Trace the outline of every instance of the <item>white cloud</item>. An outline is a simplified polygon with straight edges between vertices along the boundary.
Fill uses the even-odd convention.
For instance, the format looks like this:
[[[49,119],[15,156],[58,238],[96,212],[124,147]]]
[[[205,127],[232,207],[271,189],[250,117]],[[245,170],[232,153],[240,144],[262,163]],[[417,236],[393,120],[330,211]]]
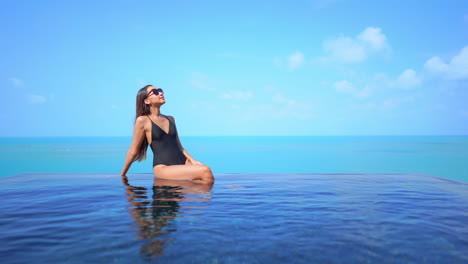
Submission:
[[[249,91],[245,92],[241,91],[230,91],[232,92],[225,93],[221,95],[222,100],[223,99],[230,100],[248,100],[252,98],[253,97],[253,93]]]
[[[334,83],[333,86],[337,92],[351,95],[358,98],[366,98],[370,96],[370,87],[368,86],[362,89],[357,89],[351,82],[344,80],[343,81],[339,81]]]
[[[21,97],[22,96],[24,96],[29,103],[34,104],[40,104],[44,103],[49,99],[45,96],[39,95],[25,92],[27,93],[22,93]],[[23,87],[25,84],[25,82],[21,79],[14,77],[10,78],[9,79],[9,80],[13,86],[18,87]],[[49,95],[51,99],[54,99],[55,98],[55,94],[51,93]]]
[[[364,47],[354,40],[350,38],[346,37],[341,37],[336,39],[324,42],[324,47],[325,51],[329,52],[332,59],[346,63],[354,63],[364,61],[367,57]]]
[[[273,63],[276,67],[280,68],[284,68],[284,67],[290,70],[295,70],[299,68],[303,65],[305,61],[305,57],[303,53],[298,51],[286,57],[277,57],[273,58]]]
[[[433,57],[427,61],[426,62],[424,66],[427,70],[438,73],[445,72],[448,70],[448,65],[443,62],[439,57]]]
[[[425,69],[434,74],[439,75],[445,78],[452,80],[458,80],[468,78],[468,46],[465,47],[447,63],[443,61],[440,57],[435,56],[428,60],[424,65]]]
[[[356,89],[353,85],[353,84],[345,80],[341,81],[339,81],[334,83],[334,86],[337,92],[344,93],[353,93],[357,90]]]
[[[27,94],[27,98],[30,103],[37,104],[45,103],[47,100],[48,99],[44,96],[33,94]]]
[[[398,77],[396,81],[396,85],[401,88],[407,89],[408,88],[413,88],[421,84],[421,78],[417,76],[417,75],[415,71],[411,69],[407,69]]]
[[[387,37],[382,32],[381,28],[368,27],[355,38],[345,37],[340,37],[330,40],[324,42],[324,50],[329,53],[331,60],[346,63],[357,63],[366,60],[372,53],[379,52],[383,52],[391,48],[387,42]]]
[[[379,51],[388,48],[388,45],[386,40],[386,36],[382,33],[380,28],[368,27],[360,34],[357,38],[362,41],[363,44],[374,50]]]
[[[212,80],[206,75],[202,73],[197,72],[193,72],[191,78],[191,83],[193,87],[203,90],[210,91],[214,91],[217,89],[210,86],[210,85],[212,82]]]
[[[288,59],[288,69],[293,70],[298,69],[304,62],[304,54],[300,52],[295,52],[295,53],[289,56]]]
[[[22,87],[24,85],[24,81],[18,78],[12,77],[13,78],[9,78],[9,81],[16,87]]]
[[[299,102],[293,99],[288,98],[284,96],[284,95],[280,93],[276,93],[272,98],[272,102],[275,104],[268,107],[268,111],[264,111],[268,116],[276,118],[292,117],[303,120],[312,118],[314,116],[312,113],[312,105],[308,103]],[[274,115],[271,114],[274,113]]]

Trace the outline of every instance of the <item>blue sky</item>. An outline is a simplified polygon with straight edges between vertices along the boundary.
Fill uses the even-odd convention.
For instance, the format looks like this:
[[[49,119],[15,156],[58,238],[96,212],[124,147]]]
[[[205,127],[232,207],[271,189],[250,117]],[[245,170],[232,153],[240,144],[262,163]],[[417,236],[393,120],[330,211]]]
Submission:
[[[2,1],[0,11],[0,86],[3,94],[0,98],[1,136],[130,136],[133,128],[136,92],[144,85],[151,84],[164,88],[167,103],[162,108],[162,113],[175,116],[180,136],[270,135],[468,135],[468,1],[367,1],[347,0],[293,1],[202,1],[126,1]]]

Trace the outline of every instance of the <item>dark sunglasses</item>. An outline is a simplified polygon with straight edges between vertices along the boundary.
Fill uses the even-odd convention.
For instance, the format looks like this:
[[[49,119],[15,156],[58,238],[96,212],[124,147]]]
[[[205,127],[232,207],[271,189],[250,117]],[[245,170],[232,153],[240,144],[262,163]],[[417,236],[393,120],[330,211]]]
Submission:
[[[160,88],[156,89],[152,89],[147,95],[147,97],[150,96],[151,92],[152,93],[155,95],[159,95],[159,93],[164,93],[164,91]]]

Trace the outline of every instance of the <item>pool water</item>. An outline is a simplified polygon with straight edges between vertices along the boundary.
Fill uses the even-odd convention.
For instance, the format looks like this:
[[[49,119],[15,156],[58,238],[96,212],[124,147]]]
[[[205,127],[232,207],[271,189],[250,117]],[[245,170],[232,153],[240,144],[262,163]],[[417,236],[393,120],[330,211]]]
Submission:
[[[196,184],[184,181],[153,181],[152,174],[131,174],[127,180],[112,174],[19,174],[0,178],[0,194],[3,200],[0,206],[0,263],[263,263],[468,263],[468,184],[425,175],[386,174],[217,174],[214,186]]]

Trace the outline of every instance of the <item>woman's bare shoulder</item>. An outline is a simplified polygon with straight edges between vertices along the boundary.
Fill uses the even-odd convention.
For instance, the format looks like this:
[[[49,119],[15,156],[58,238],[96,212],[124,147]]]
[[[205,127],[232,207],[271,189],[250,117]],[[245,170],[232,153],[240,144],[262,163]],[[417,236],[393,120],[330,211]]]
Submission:
[[[135,122],[135,126],[144,126],[149,123],[150,119],[149,120],[148,116],[140,116],[138,117],[137,117]]]

